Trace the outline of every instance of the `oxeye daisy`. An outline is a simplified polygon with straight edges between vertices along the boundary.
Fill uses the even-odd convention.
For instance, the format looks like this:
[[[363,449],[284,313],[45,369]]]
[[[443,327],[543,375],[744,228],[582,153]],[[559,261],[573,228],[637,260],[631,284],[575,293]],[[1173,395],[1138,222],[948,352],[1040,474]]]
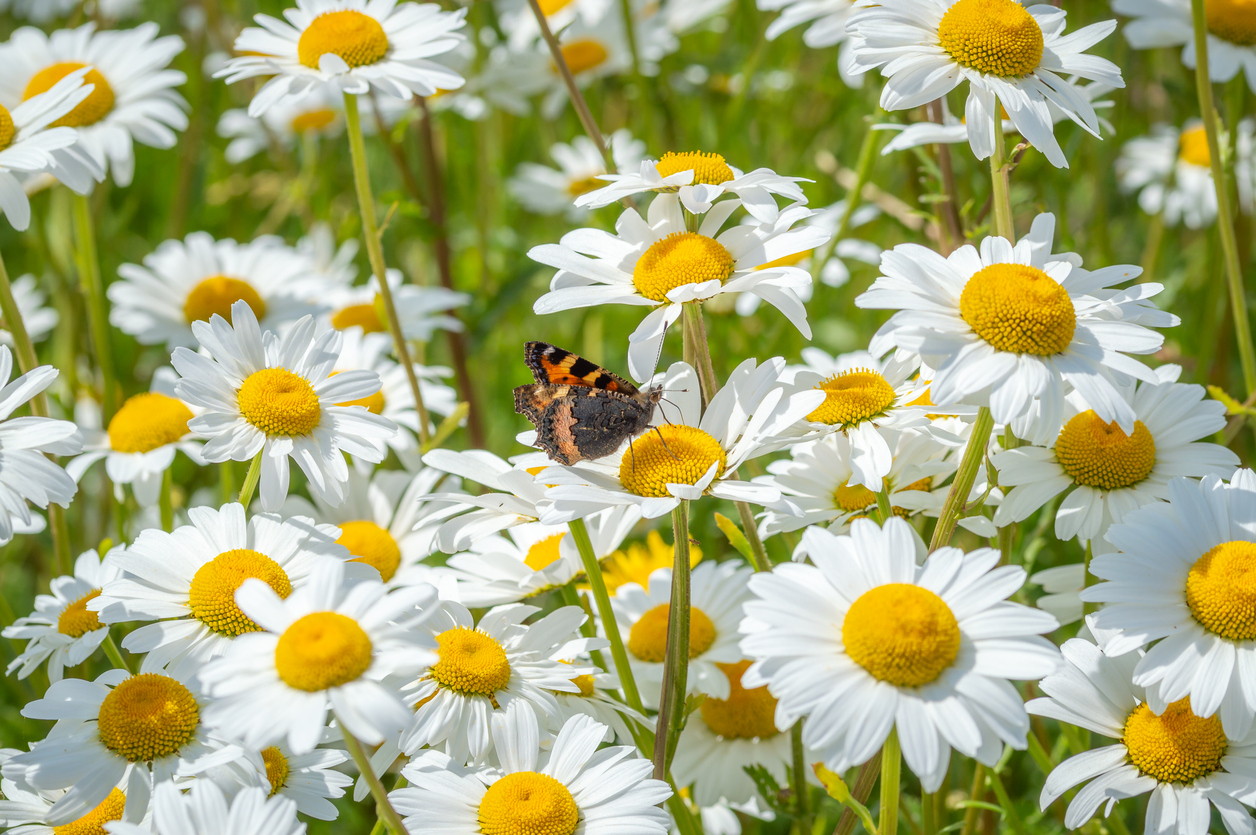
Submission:
[[[554,168],[531,162],[520,163],[514,176],[506,183],[510,193],[526,209],[534,213],[547,215],[566,214],[568,220],[577,221],[586,218],[589,210],[574,206],[573,200],[584,193],[604,186],[599,176],[606,173],[606,164],[592,140],[583,135],[574,138],[570,144],[556,142],[548,152],[558,167]],[[644,141],[633,139],[628,129],[619,129],[607,138],[619,174],[637,167],[645,151]]]
[[[648,585],[650,575],[659,568],[671,568],[674,564],[674,546],[665,542],[658,530],[650,530],[644,542],[632,542],[601,560],[603,578],[609,592],[613,594],[625,583],[634,583],[643,587]],[[692,540],[689,548],[691,568],[696,567],[703,557],[702,549]]]
[[[1162,215],[1166,225],[1175,226],[1180,223],[1191,229],[1201,229],[1215,223],[1218,209],[1210,164],[1210,154],[1203,124],[1197,120],[1188,123],[1181,129],[1165,124],[1154,125],[1150,136],[1137,137],[1124,144],[1116,164],[1116,170],[1122,191],[1137,192],[1140,209],[1152,215]],[[1240,143],[1238,147],[1240,155],[1239,163],[1250,165],[1250,143]],[[1250,131],[1251,120],[1245,120]]]
[[[864,75],[853,72],[854,56],[852,41],[848,36],[847,23],[855,6],[854,0],[757,0],[756,6],[764,12],[779,11],[779,15],[766,27],[765,36],[768,40],[774,40],[787,31],[804,24],[809,24],[802,36],[803,42],[808,48],[821,49],[841,44],[836,64],[842,79],[848,86],[857,88],[862,86]]]
[[[1106,537],[1118,552],[1094,556],[1090,572],[1103,581],[1082,591],[1081,600],[1108,604],[1089,617],[1107,655],[1120,656],[1146,646],[1147,651],[1134,670],[1132,682],[1147,689],[1147,700],[1155,711],[1189,696],[1191,710],[1201,718],[1218,714],[1230,737],[1247,737],[1256,714],[1256,678],[1249,672],[1256,667],[1256,574],[1250,570],[1256,553],[1256,474],[1242,468],[1227,485],[1214,475],[1198,482],[1180,477],[1169,482],[1168,503],[1155,502],[1126,515],[1123,524],[1111,526]]]
[[[282,339],[271,330],[263,333],[249,304],[244,299],[231,305],[232,322],[216,314],[209,322],[195,321],[192,330],[210,356],[176,347],[171,361],[181,376],[175,393],[189,405],[206,410],[188,424],[197,435],[209,440],[201,452],[207,461],[248,460],[260,455],[260,494],[263,510],[278,510],[289,490],[289,456],[295,459],[307,477],[309,489],[331,505],[343,502],[348,469],[343,452],[375,463],[383,459],[382,446],[398,431],[395,424],[359,405],[340,405],[368,398],[380,391],[380,379],[373,371],[355,370],[332,375],[342,339],[334,329],[318,333],[312,317],[303,317]]]
[[[57,310],[46,305],[47,295],[40,287],[36,277],[30,274],[25,274],[12,282],[12,292],[28,334],[33,343],[39,343],[49,334],[59,321],[59,314]],[[6,328],[0,327],[0,343],[13,347],[12,335]]]
[[[1058,494],[1067,493],[1055,514],[1055,533],[1060,540],[1076,537],[1083,543],[1092,541],[1095,552],[1111,550],[1102,539],[1103,533],[1137,507],[1168,498],[1168,482],[1175,477],[1201,478],[1213,473],[1227,479],[1239,465],[1239,457],[1219,444],[1202,441],[1222,430],[1227,422],[1224,404],[1206,398],[1203,387],[1176,383],[1181,367],[1167,364],[1155,370],[1158,382],[1122,387],[1122,394],[1135,412],[1134,432],[1128,434],[1112,422],[1103,422],[1076,391],[1068,397],[1068,420],[1050,447],[1022,447],[996,453],[991,458],[1006,494],[994,518],[998,527],[1023,520]]]
[[[535,472],[517,467],[486,450],[433,450],[422,457],[423,465],[487,487],[488,491],[475,495],[455,492],[434,495],[431,500],[452,503],[460,513],[442,525],[437,534],[440,551],[451,554],[467,550],[474,542],[515,525],[537,521],[551,502],[545,497],[546,486],[537,481]],[[534,468],[538,472],[545,468]]]
[[[291,799],[284,797],[267,797],[263,789],[252,787],[242,789],[229,803],[221,788],[209,780],[197,780],[186,794],[172,782],[157,787],[153,797],[151,828],[130,823],[113,823],[108,826],[109,835],[306,835],[306,824],[296,819],[297,806]]]
[[[17,671],[18,678],[25,678],[46,661],[49,680],[55,682],[63,679],[65,666],[77,666],[93,655],[108,635],[108,627],[100,622],[97,613],[87,608],[87,603],[99,596],[104,585],[120,577],[121,571],[112,560],[102,561],[95,549],[84,552],[76,559],[73,574],[54,578],[50,584],[50,594],[36,596],[33,614],[18,619],[10,626],[6,627],[0,635],[11,640],[28,640],[26,647],[7,667],[7,674]]]
[[[437,659],[419,624],[432,613],[436,590],[429,585],[390,590],[377,580],[352,581],[346,563],[323,559],[312,570],[306,584],[284,599],[265,582],[251,577],[235,594],[240,612],[263,629],[238,636],[223,655],[199,673],[214,699],[205,719],[231,736],[259,749],[283,740],[294,754],[310,753],[320,742],[331,710],[342,728],[368,745],[377,745],[401,732],[412,716],[385,678],[413,676]]]
[[[346,788],[354,783],[352,778],[335,769],[351,760],[347,752],[334,748],[319,748],[303,754],[295,754],[280,740],[275,744],[248,755],[250,765],[258,771],[258,776],[264,776],[268,785],[267,797],[282,797],[294,802],[298,812],[320,820],[334,821],[340,813],[331,800],[344,796]]]
[[[881,107],[890,111],[916,108],[947,95],[966,80],[969,84],[965,118],[970,146],[979,159],[989,158],[995,149],[995,120],[1002,109],[1020,134],[1058,168],[1068,168],[1067,160],[1054,134],[1050,103],[1094,136],[1099,137],[1099,121],[1092,105],[1065,76],[1101,82],[1116,89],[1125,86],[1117,65],[1085,52],[1116,29],[1116,20],[1093,24],[1065,36],[1066,11],[1043,4],[1026,7],[1019,0],[891,0],[878,4],[861,4],[849,20],[848,29],[858,40],[855,49],[855,72],[879,68],[888,80],[881,96]]]
[[[692,570],[688,685],[690,693],[704,693],[717,699],[729,699],[730,681],[724,668],[741,660],[738,629],[742,616],[742,605],[749,595],[745,586],[752,570],[739,560],[718,563],[705,561]],[[616,618],[643,701],[649,707],[657,706],[663,679],[670,605],[671,569],[660,569],[651,574],[645,587],[632,583],[620,586],[611,601]],[[603,630],[612,628],[602,623]]]
[[[438,287],[429,287],[403,283],[403,274],[398,270],[389,270],[387,276],[404,334],[408,340],[430,341],[437,330],[461,331],[464,327],[453,311],[470,303],[471,295]],[[366,334],[387,334],[386,314],[383,308],[377,280],[373,276],[364,285],[345,284],[333,287],[318,288],[319,296],[328,305],[330,325],[339,330],[347,330],[357,326]]]
[[[1209,73],[1213,82],[1225,82],[1234,78],[1242,71],[1245,75],[1249,88],[1256,91],[1256,25],[1248,0],[1208,0],[1205,4]],[[1197,66],[1191,0],[1112,0],[1113,12],[1134,18],[1125,24],[1123,33],[1130,45],[1137,49],[1183,46],[1181,58],[1183,64],[1192,70]]]
[[[1227,732],[1217,718],[1196,716],[1186,698],[1157,708],[1142,687],[1131,682],[1139,653],[1111,659],[1087,640],[1071,639],[1060,648],[1066,662],[1059,671],[1041,680],[1039,687],[1048,696],[1028,702],[1028,712],[1082,728],[1117,742],[1075,755],[1052,769],[1039,798],[1043,810],[1072,788],[1089,781],[1070,801],[1063,821],[1067,829],[1080,829],[1102,806],[1107,817],[1117,801],[1149,793],[1144,833],[1170,835],[1206,832],[1214,808],[1230,835],[1251,832],[1256,824],[1248,807],[1252,805],[1253,772],[1256,768],[1256,734],[1237,736]]]
[[[1008,679],[1036,680],[1058,668],[1059,651],[1039,635],[1057,627],[1050,614],[1006,601],[1024,582],[1024,570],[1017,566],[999,566],[999,550],[984,548],[966,554],[954,547],[939,548],[926,557],[923,540],[904,520],[892,518],[882,527],[867,519],[853,521],[849,536],[836,536],[815,526],[806,530],[803,541],[813,565],[785,564],[751,578],[750,589],[757,598],[746,602],[741,651],[756,661],[742,677],[743,686],[766,686],[779,701],[775,719],[781,728],[806,715],[802,741],[838,774],[871,758],[896,726],[905,761],[927,791],[937,791],[948,767],[951,748],[990,766],[998,759],[1004,745],[1024,749],[1029,723],[1020,695]]]
[[[78,129],[80,147],[101,169],[109,169],[118,185],[130,185],[134,170],[134,142],[162,149],[174,147],[178,132],[187,129],[186,101],[173,89],[187,81],[185,73],[168,68],[170,63],[185,47],[179,36],[158,37],[159,27],[150,21],[130,30],[97,31],[93,23],[48,34],[29,26],[16,30],[7,43],[0,45],[0,61],[7,69],[0,81],[0,104],[11,109],[52,87],[72,72],[88,68],[84,81],[93,88],[89,96],[56,123]]]
[[[231,109],[222,113],[216,129],[219,136],[229,141],[223,155],[228,163],[237,164],[269,150],[277,143],[282,148],[290,150],[308,138],[324,139],[338,137],[344,130],[343,103],[337,93],[323,84],[311,88],[300,97],[292,97],[270,108],[259,117],[250,116],[245,110]]]
[[[480,770],[465,768],[440,752],[424,752],[402,770],[410,785],[392,792],[389,797],[411,831],[434,829],[452,835],[492,835],[529,832],[551,835],[666,835],[670,820],[660,804],[672,794],[667,783],[649,778],[653,767],[629,746],[598,749],[607,727],[584,716],[571,717],[561,728],[548,752],[541,751],[537,716],[526,704],[514,703],[508,710],[496,712],[491,721],[491,731],[501,768]]]
[[[1050,214],[1039,214],[1029,234],[1015,244],[995,235],[984,239],[980,249],[963,245],[946,258],[917,244],[901,244],[883,255],[882,276],[855,302],[861,308],[898,310],[873,337],[869,352],[878,357],[892,350],[917,353],[935,371],[929,392],[933,403],[944,406],[961,403],[989,406],[996,423],[1012,424],[1017,435],[1043,444],[1058,433],[1063,422],[1066,393],[1076,387],[1103,421],[1117,423],[1124,432],[1133,433],[1136,415],[1116,387],[1133,377],[1152,383],[1159,382],[1150,368],[1126,354],[1153,354],[1163,343],[1163,336],[1148,328],[1178,325],[1178,317],[1158,310],[1149,299],[1163,288],[1158,284],[1137,284],[1122,290],[1113,286],[1139,276],[1141,268],[1125,265],[1086,271],[1075,253],[1052,253],[1056,219]],[[1036,405],[1038,416],[1033,436],[1027,422]]]
[[[578,692],[552,691],[561,720],[554,723],[559,727],[572,717],[582,714],[607,727],[605,741],[610,742],[618,741],[633,744],[634,737],[626,722],[631,720],[653,734],[655,727],[654,720],[646,717],[624,703],[619,694],[621,684],[615,673],[596,671],[575,676],[570,680],[578,687]]]
[[[399,99],[433,95],[438,89],[453,90],[464,84],[461,74],[431,59],[455,48],[463,37],[455,31],[464,25],[465,10],[443,12],[439,5],[404,2],[377,3],[370,0],[297,0],[295,8],[286,9],[283,21],[267,15],[254,16],[260,28],[246,28],[235,41],[235,52],[243,57],[232,58],[216,75],[231,83],[260,76],[269,78],[250,102],[249,115],[260,116],[271,107],[305,95],[312,88],[328,83],[346,93],[365,94],[373,89]]]
[[[125,784],[115,787],[99,805],[78,819],[58,827],[48,822],[48,813],[64,792],[58,790],[48,791],[33,790],[6,776],[0,783],[0,826],[17,835],[56,835],[86,833],[106,833],[105,825],[118,821],[137,822],[144,817],[146,802],[132,803],[127,809]],[[9,749],[0,749],[0,764],[5,763],[16,751]]]

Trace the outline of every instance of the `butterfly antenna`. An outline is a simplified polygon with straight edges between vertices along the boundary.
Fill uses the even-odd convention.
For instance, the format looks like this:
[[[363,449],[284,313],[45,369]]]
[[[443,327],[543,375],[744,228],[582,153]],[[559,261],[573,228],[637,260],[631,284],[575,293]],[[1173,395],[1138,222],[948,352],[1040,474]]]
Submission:
[[[670,448],[667,443],[666,439],[657,426],[654,429],[660,438],[665,449],[674,460],[679,461],[681,460]]]

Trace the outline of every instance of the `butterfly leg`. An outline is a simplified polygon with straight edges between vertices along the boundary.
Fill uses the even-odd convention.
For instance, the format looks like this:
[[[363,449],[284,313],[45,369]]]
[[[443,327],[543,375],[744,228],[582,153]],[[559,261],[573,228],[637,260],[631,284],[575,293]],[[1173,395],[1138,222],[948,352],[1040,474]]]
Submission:
[[[657,427],[654,427],[654,431],[657,433],[661,440],[665,449],[672,458],[677,461],[681,460],[670,448],[668,445],[665,437]]]

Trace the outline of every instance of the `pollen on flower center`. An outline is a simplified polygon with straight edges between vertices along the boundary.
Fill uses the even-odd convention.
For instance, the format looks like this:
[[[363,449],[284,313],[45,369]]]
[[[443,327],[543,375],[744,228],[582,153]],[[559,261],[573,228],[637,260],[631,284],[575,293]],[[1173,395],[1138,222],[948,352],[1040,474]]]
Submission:
[[[307,132],[320,130],[331,124],[335,120],[336,112],[327,108],[308,111],[300,114],[291,120],[290,127],[294,134],[302,134]]]
[[[343,407],[360,406],[366,409],[373,414],[382,415],[386,405],[386,400],[382,388],[366,397],[334,404]],[[330,377],[340,373],[339,371],[332,371]]]
[[[106,835],[105,824],[122,819],[126,803],[125,793],[115,787],[104,800],[92,810],[80,818],[67,824],[52,827],[53,835]]]
[[[560,782],[551,776],[535,772],[515,772],[506,775],[488,787],[479,805],[478,814],[479,830],[482,835],[573,835],[579,821],[579,811],[570,791]]]
[[[660,663],[665,661],[669,613],[669,604],[664,603],[656,606],[644,613],[632,626],[629,633],[628,648],[636,657],[645,662]],[[689,659],[693,659],[705,652],[714,644],[716,632],[713,622],[703,611],[696,607],[690,607]]]
[[[716,666],[725,673],[731,685],[728,699],[716,699],[709,697],[703,701],[700,707],[700,715],[707,726],[714,733],[728,739],[739,739],[768,738],[778,733],[774,719],[777,701],[769,692],[766,686],[747,689],[741,685],[742,676],[751,663],[748,659],[731,664],[717,662]]]
[[[372,643],[366,632],[352,619],[336,612],[322,611],[306,615],[292,623],[281,635],[275,649],[275,666],[280,679],[293,688],[308,692],[315,692],[346,684],[357,679],[369,669],[372,659]]]
[[[837,507],[846,512],[855,512],[865,510],[875,505],[877,501],[876,494],[864,485],[850,485],[848,479],[834,491],[834,501]]]
[[[189,433],[188,423],[193,417],[191,410],[181,401],[158,392],[145,392],[129,398],[115,414],[108,424],[108,434],[112,450],[125,453],[146,453],[179,440]]]
[[[887,410],[894,403],[895,391],[883,375],[870,369],[858,368],[836,373],[818,384],[814,388],[825,392],[825,400],[807,416],[807,420],[847,428],[855,426]]]
[[[222,553],[200,567],[195,573],[189,591],[189,606],[192,615],[218,634],[233,637],[249,632],[260,631],[259,627],[240,610],[235,600],[235,593],[245,581],[251,578],[260,579],[268,585],[282,598],[286,598],[292,591],[290,580],[283,568],[270,557],[252,549],[233,549]]]
[[[940,45],[962,66],[987,74],[1002,77],[1021,77],[1033,72],[1040,64],[1044,51],[1044,36],[1038,22],[1017,0],[958,0],[945,13],[939,25],[938,36]]]
[[[101,627],[97,612],[91,611],[86,608],[88,602],[98,597],[102,593],[102,589],[92,589],[79,598],[67,605],[58,617],[57,624],[57,631],[72,638],[78,638]]]
[[[1203,168],[1210,168],[1211,162],[1211,156],[1205,128],[1202,124],[1182,131],[1179,138],[1179,160]],[[1256,7],[1254,7],[1252,13],[1256,16]]]
[[[49,127],[86,127],[97,123],[113,110],[115,103],[115,94],[108,82],[98,70],[91,68],[83,78],[83,86],[94,85],[92,92],[69,113],[52,123]],[[70,61],[53,64],[36,73],[27,84],[23,94],[23,101],[49,90],[68,75],[87,66],[83,63]]]
[[[735,175],[721,154],[697,152],[669,152],[664,153],[656,165],[656,169],[661,177],[667,177],[680,172],[692,170],[694,174],[693,184],[703,184],[718,185],[734,179]]]
[[[266,775],[271,787],[268,796],[275,796],[286,784],[290,771],[290,767],[287,759],[279,748],[271,746],[262,750],[261,755],[265,768]]]
[[[1256,0],[1205,0],[1205,11],[1206,25],[1209,32],[1220,38],[1242,46],[1256,45]]]
[[[376,63],[385,57],[389,48],[388,38],[380,22],[370,15],[354,10],[339,10],[324,13],[315,18],[301,34],[297,48],[299,61],[304,66],[317,69],[324,54],[335,54],[341,58],[352,68]]]
[[[359,304],[347,306],[334,313],[332,319],[332,326],[339,330],[345,330],[351,327],[357,326],[362,328],[365,334],[384,332],[387,330],[384,319],[380,314],[378,306],[381,302],[377,293],[376,302],[368,304]]]
[[[342,533],[337,543],[345,547],[354,557],[350,562],[361,562],[373,567],[380,573],[382,581],[387,582],[394,577],[401,561],[401,550],[395,539],[389,531],[371,521],[365,520],[356,520],[340,523]]]
[[[184,315],[187,322],[208,321],[215,315],[223,317],[228,323],[232,322],[231,306],[238,301],[245,301],[259,321],[263,319],[266,313],[266,305],[256,290],[248,282],[222,275],[215,275],[201,280],[189,293],[184,304]]]
[[[727,455],[715,438],[701,429],[684,425],[667,425],[652,429],[645,435],[635,440],[631,448],[622,454],[619,473],[621,483],[626,490],[639,496],[663,498],[669,496],[666,485],[670,483],[693,485],[704,476],[712,464],[718,463],[715,481],[723,475],[727,462]]]
[[[1234,641],[1247,641],[1256,639],[1256,543],[1239,540],[1218,544],[1198,558],[1189,571],[1186,583],[1186,602],[1194,618],[1208,631]]]
[[[0,150],[7,148],[12,142],[16,135],[16,127],[9,110],[0,104]]]
[[[529,549],[524,560],[525,564],[534,571],[541,571],[560,559],[560,544],[566,532],[560,532],[546,537],[533,544]]]
[[[430,676],[443,687],[466,696],[477,695],[492,698],[495,693],[508,685],[511,675],[511,669],[505,650],[494,638],[483,632],[466,627],[456,627],[438,634],[437,639],[438,662],[430,668]]]
[[[980,270],[970,278],[961,294],[960,303],[961,318],[983,339],[999,351],[1047,356],[1063,352],[1072,341],[1076,326],[1075,308],[1066,290],[1046,273],[1031,266],[1016,264],[994,264]]]
[[[103,700],[98,715],[98,729],[102,743],[110,750],[131,762],[147,762],[177,753],[192,737],[199,723],[199,709],[191,692],[183,684],[167,676],[149,673],[132,676],[115,687]]]
[[[1092,409],[1072,417],[1065,425],[1055,443],[1056,457],[1062,468],[1077,484],[1108,490],[1123,488],[1139,483],[1152,472],[1156,460],[1154,439],[1142,421],[1136,421],[1133,434],[1128,436],[1115,422],[1104,422]]]
[[[667,301],[667,293],[680,286],[711,281],[725,282],[735,269],[734,258],[722,245],[713,239],[693,232],[674,232],[652,244],[638,260],[633,270],[633,285],[642,296],[658,302]]]
[[[918,687],[931,683],[956,660],[960,646],[961,635],[956,618],[946,603],[932,591],[912,584],[893,583],[874,587],[859,597],[850,607],[842,625],[842,639],[849,656],[875,678],[900,687]]]
[[[1191,711],[1189,697],[1169,704],[1163,714],[1157,717],[1146,703],[1141,704],[1129,714],[1124,729],[1123,741],[1128,751],[1130,762],[1141,772],[1163,783],[1189,784],[1218,770],[1229,746],[1219,716],[1200,718]]]
[[[587,38],[570,41],[561,47],[561,54],[571,73],[575,75],[597,68],[608,59],[609,53],[606,47],[598,41]]]
[[[238,402],[241,413],[251,424],[268,435],[293,436],[310,434],[321,420],[321,406],[312,385],[304,378],[284,368],[267,368],[251,374],[243,383],[238,392]]]

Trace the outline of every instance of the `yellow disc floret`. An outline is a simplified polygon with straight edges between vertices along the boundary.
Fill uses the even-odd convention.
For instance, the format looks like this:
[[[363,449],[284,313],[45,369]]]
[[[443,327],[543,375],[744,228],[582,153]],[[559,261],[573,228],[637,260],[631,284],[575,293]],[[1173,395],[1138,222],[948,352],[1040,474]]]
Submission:
[[[245,419],[267,435],[290,436],[307,435],[320,424],[321,408],[317,395],[308,380],[284,368],[267,368],[251,374],[243,383],[238,393],[239,408]]]
[[[597,68],[609,58],[609,51],[601,42],[587,38],[574,40],[561,46],[561,54],[571,73],[575,75]]]
[[[1040,25],[1018,0],[958,0],[944,15],[939,25],[938,34],[940,45],[962,66],[987,74],[1002,77],[1023,77],[1038,68],[1044,54],[1044,37]]]
[[[365,333],[377,333],[386,331],[386,327],[379,313],[375,304],[357,304],[342,308],[332,315],[332,326],[339,330],[345,330],[353,326],[361,327]]]
[[[91,811],[71,823],[52,827],[53,835],[107,835],[105,824],[122,819],[126,803],[125,793],[115,787],[104,800]]]
[[[139,674],[124,680],[103,699],[98,716],[98,729],[102,743],[110,750],[133,763],[146,762],[173,755],[191,740],[199,722],[199,709],[193,695],[183,684],[167,676],[156,674]]]
[[[684,425],[665,425],[654,429],[634,442],[631,448],[623,453],[620,464],[620,480],[625,489],[639,496],[663,498],[669,496],[666,485],[670,483],[693,485],[704,476],[712,464],[718,463],[715,480],[721,478],[727,463],[726,454],[715,438],[701,429]]]
[[[483,835],[573,835],[579,821],[579,811],[569,790],[555,778],[536,772],[515,772],[506,775],[488,787],[480,803],[478,811],[479,832]]]
[[[859,597],[850,607],[842,626],[842,639],[849,656],[875,678],[900,687],[919,687],[934,681],[955,661],[960,647],[961,635],[956,618],[945,602],[933,592],[916,585],[895,583],[874,587]]]
[[[1188,697],[1168,705],[1162,715],[1156,717],[1147,704],[1141,704],[1128,716],[1124,729],[1123,741],[1127,748],[1130,762],[1141,772],[1163,783],[1189,784],[1218,770],[1229,746],[1219,717],[1200,718],[1191,711]]]
[[[857,368],[836,373],[818,384],[814,388],[825,392],[825,401],[806,417],[810,421],[850,428],[886,411],[894,402],[895,392],[884,376],[877,372],[866,368]]]
[[[283,568],[268,556],[252,549],[233,549],[222,553],[200,567],[195,573],[189,591],[189,606],[192,615],[218,634],[232,637],[249,632],[260,631],[259,627],[240,610],[235,600],[235,593],[246,580],[253,578],[260,579],[268,585],[282,598],[286,598],[292,591],[290,580]]]
[[[208,321],[216,314],[232,323],[231,306],[238,301],[245,301],[259,321],[265,317],[266,305],[256,290],[248,282],[222,275],[215,275],[202,280],[190,292],[184,304],[184,313],[186,321],[190,324],[197,321]]]
[[[751,662],[746,659],[734,664],[716,663],[730,681],[730,691],[728,699],[716,699],[709,697],[703,701],[700,707],[700,715],[707,726],[714,733],[728,739],[739,739],[768,738],[778,733],[774,719],[777,701],[768,691],[766,686],[748,689],[742,687],[741,678]]]
[[[1210,168],[1211,162],[1211,155],[1206,134],[1206,130],[1202,124],[1182,131],[1179,138],[1179,160],[1203,168]],[[1255,7],[1252,14],[1256,14]]]
[[[656,165],[656,169],[661,177],[667,177],[680,172],[692,170],[694,174],[692,184],[704,184],[717,185],[734,179],[735,175],[722,156],[715,153],[691,152],[665,152]]]
[[[275,665],[280,679],[293,688],[308,692],[315,692],[346,684],[357,679],[369,669],[372,659],[372,643],[366,632],[352,619],[336,612],[322,611],[306,615],[292,623],[281,635],[275,650]]]
[[[717,240],[692,232],[674,232],[652,244],[638,260],[633,270],[633,285],[642,296],[660,302],[667,301],[667,293],[678,287],[710,281],[725,282],[734,271],[735,265],[732,255]]]
[[[7,148],[12,142],[16,135],[16,127],[9,110],[0,104],[0,150]]]
[[[834,501],[837,507],[846,512],[855,512],[865,510],[875,505],[877,501],[877,495],[864,485],[850,485],[848,480],[836,488],[834,495]]]
[[[1187,604],[1194,618],[1208,631],[1234,641],[1248,641],[1256,639],[1256,543],[1239,540],[1220,543],[1199,557],[1188,572],[1185,595]]]
[[[334,404],[343,407],[360,406],[366,409],[373,414],[382,415],[386,405],[386,400],[382,388],[366,397]],[[333,371],[330,376],[334,376],[340,373],[339,371]]]
[[[1256,0],[1204,0],[1207,30],[1212,34],[1220,38],[1242,46],[1256,46]]]
[[[511,669],[505,650],[494,638],[483,632],[466,627],[456,627],[438,634],[437,639],[439,660],[430,670],[431,677],[443,687],[466,696],[476,695],[492,698],[497,691],[506,687],[511,677]]]
[[[324,108],[304,112],[298,115],[291,120],[290,126],[294,134],[302,134],[308,131],[315,131],[323,129],[332,123],[336,116],[336,112],[330,109]]]
[[[534,571],[543,570],[558,560],[561,554],[560,545],[565,533],[560,532],[546,537],[536,542],[529,548],[524,561],[526,565]]]
[[[323,54],[334,54],[342,58],[349,67],[353,68],[376,63],[385,57],[389,48],[388,38],[380,22],[370,15],[354,10],[339,10],[324,13],[315,18],[301,34],[297,48],[299,61],[304,66],[317,69]]]
[[[1128,436],[1115,422],[1104,422],[1092,409],[1072,417],[1065,425],[1055,443],[1056,457],[1062,468],[1078,484],[1110,491],[1139,483],[1151,473],[1155,464],[1155,440],[1141,421],[1136,421],[1133,434]]]
[[[145,392],[129,398],[115,414],[108,424],[108,434],[112,450],[125,453],[145,453],[179,440],[189,433],[188,423],[193,417],[191,410],[181,401],[158,392]]]
[[[276,795],[286,784],[290,771],[290,767],[287,758],[278,748],[273,746],[263,749],[261,753],[267,778],[271,786],[269,796]]]
[[[52,123],[48,127],[86,127],[97,123],[113,110],[115,103],[115,94],[105,77],[93,67],[83,77],[83,86],[93,85],[93,91],[69,113]],[[28,83],[23,94],[23,100],[27,100],[36,95],[46,92],[67,76],[88,65],[80,62],[60,62],[45,68],[34,75]]]
[[[87,603],[101,595],[101,589],[93,589],[68,605],[57,618],[57,631],[72,638],[78,638],[101,627],[97,612],[87,609]]]
[[[669,614],[669,604],[658,604],[643,614],[631,627],[627,648],[642,661],[660,663],[665,660]],[[705,652],[713,645],[716,635],[714,624],[704,612],[695,606],[690,609],[689,659],[693,659]]]
[[[1072,341],[1076,326],[1075,307],[1066,290],[1046,273],[1032,266],[1013,264],[994,264],[979,271],[970,278],[961,294],[960,315],[982,339],[1000,351],[1046,356],[1063,352]]]
[[[390,532],[373,522],[366,520],[356,520],[340,523],[342,533],[337,542],[355,556],[352,562],[364,563],[373,567],[379,572],[383,581],[387,582],[392,579],[400,565],[402,555],[398,544]]]

